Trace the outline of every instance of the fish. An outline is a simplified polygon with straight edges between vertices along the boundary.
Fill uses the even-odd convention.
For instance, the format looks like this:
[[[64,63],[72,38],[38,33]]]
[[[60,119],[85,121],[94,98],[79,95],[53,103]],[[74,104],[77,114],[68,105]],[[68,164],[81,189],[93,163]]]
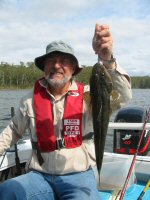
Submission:
[[[93,66],[90,78],[90,93],[91,99],[92,115],[93,123],[94,139],[95,149],[96,163],[99,179],[99,188],[100,186],[100,173],[103,160],[104,150],[106,138],[108,127],[111,110],[110,105],[110,98],[113,86],[112,80],[110,75],[105,67],[99,62]]]

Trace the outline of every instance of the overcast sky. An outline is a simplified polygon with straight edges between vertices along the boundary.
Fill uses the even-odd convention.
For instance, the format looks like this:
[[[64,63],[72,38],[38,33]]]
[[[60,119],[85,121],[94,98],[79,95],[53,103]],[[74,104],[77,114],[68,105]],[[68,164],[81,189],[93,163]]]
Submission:
[[[71,44],[75,51],[81,65],[92,65],[97,61],[97,57],[92,50],[91,43],[96,22],[109,25],[114,38],[114,57],[116,57],[120,65],[131,75],[150,75],[150,0],[70,0],[0,0],[0,62],[5,62],[17,64],[21,61],[25,62],[34,61],[34,58],[44,54],[46,45],[54,40],[63,40],[68,43]]]

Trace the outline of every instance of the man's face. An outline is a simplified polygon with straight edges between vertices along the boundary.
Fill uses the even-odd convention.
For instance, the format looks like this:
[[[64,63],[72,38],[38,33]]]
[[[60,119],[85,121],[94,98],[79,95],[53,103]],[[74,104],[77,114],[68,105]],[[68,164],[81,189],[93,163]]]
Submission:
[[[75,68],[75,63],[73,60],[72,56],[68,55],[68,54],[57,52],[53,52],[55,53],[51,53],[45,60],[44,65],[45,78],[51,86],[56,87],[62,87],[71,79],[73,72],[74,74]]]

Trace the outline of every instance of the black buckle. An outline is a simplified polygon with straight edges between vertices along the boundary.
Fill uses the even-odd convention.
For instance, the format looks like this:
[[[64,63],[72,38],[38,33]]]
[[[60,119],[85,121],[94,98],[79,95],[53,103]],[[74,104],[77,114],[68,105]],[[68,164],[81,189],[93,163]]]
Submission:
[[[57,139],[56,142],[56,149],[61,150],[59,149],[66,148],[64,139]]]

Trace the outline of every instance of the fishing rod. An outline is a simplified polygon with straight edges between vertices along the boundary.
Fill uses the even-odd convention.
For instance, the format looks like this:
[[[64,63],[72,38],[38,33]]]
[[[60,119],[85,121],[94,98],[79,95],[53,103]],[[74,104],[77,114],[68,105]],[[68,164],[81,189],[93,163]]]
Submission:
[[[5,151],[4,155],[1,156],[3,156],[2,160],[0,164],[0,169],[2,165],[6,155],[7,151]]]
[[[119,200],[123,200],[124,195],[126,191],[127,186],[131,175],[132,173],[133,168],[136,160],[136,157],[138,153],[142,140],[144,136],[146,127],[146,123],[148,122],[150,115],[150,107],[145,118],[144,125],[143,123],[143,128],[140,139],[139,140],[136,151],[133,158],[129,171],[127,177],[125,181],[125,183],[121,192],[121,194]]]
[[[150,178],[142,192],[141,193],[137,200],[142,200],[143,197],[145,193],[148,189],[150,186]]]
[[[18,154],[17,144],[16,142],[14,146],[15,148],[15,155],[16,169],[16,174],[17,176],[22,174],[21,173],[20,160]],[[11,116],[12,118],[15,114],[14,107],[11,107]]]

